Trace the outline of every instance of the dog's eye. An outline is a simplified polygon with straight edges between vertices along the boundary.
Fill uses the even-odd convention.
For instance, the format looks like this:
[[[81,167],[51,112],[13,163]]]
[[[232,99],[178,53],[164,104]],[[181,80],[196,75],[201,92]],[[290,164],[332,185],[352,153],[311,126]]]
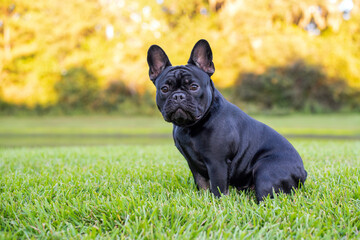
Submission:
[[[161,86],[161,90],[163,93],[167,93],[169,90],[169,88],[167,86],[163,86],[162,88]]]
[[[200,87],[196,84],[191,84],[189,88],[191,91],[195,91]]]

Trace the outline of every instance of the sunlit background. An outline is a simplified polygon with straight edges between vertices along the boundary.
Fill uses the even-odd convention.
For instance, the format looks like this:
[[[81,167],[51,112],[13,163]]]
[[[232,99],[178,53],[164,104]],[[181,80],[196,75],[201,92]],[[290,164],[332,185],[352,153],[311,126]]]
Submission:
[[[148,48],[153,44],[159,45],[165,50],[173,65],[186,64],[193,46],[200,39],[207,39],[212,48],[216,70],[212,78],[216,86],[226,98],[237,105],[250,115],[259,115],[260,119],[284,134],[311,134],[360,135],[360,124],[358,115],[347,118],[342,114],[360,113],[360,0],[255,0],[204,0],[186,1],[164,0],[65,0],[61,1],[45,0],[32,1],[24,0],[0,0],[0,145],[26,144],[40,141],[39,145],[49,143],[49,137],[64,144],[82,143],[89,137],[100,143],[129,142],[142,142],[132,136],[148,136],[156,142],[156,137],[171,139],[171,125],[163,121],[155,102],[155,88],[149,79],[146,58]],[[315,118],[306,116],[315,114],[333,114],[333,119],[326,115]],[[263,116],[290,116],[281,119]],[[111,138],[106,141],[100,137],[109,134]],[[64,135],[67,139],[58,140]]]
[[[166,51],[173,65],[185,64],[196,41],[202,38],[208,39],[213,51],[216,70],[213,79],[217,87],[224,89],[224,94],[239,105],[245,107],[250,103],[256,109],[279,109],[316,112],[346,110],[359,110],[360,66],[360,25],[359,0],[305,0],[301,1],[277,0],[208,0],[182,1],[160,0],[147,1],[119,0],[66,0],[62,1],[42,0],[35,1],[19,0],[2,0],[0,4],[0,104],[2,113],[10,114],[19,111],[33,111],[59,114],[77,112],[117,112],[123,114],[143,113],[150,114],[154,111],[154,88],[148,78],[146,55],[148,47],[153,44],[158,44]]]
[[[360,239],[360,34],[360,0],[0,0],[0,239],[248,239]],[[228,197],[216,198],[208,191],[197,191],[188,163],[174,145],[172,134],[172,124],[164,121],[155,103],[155,88],[148,75],[147,49],[155,43],[165,50],[173,65],[187,64],[193,46],[200,39],[206,39],[211,44],[216,72],[211,78],[224,97],[241,108],[245,113],[270,126],[290,141],[302,158],[308,175],[305,186],[289,195],[281,194],[257,204],[253,185],[244,191],[231,186]],[[213,146],[221,137],[234,136],[232,132],[222,134],[212,141],[215,131],[209,131],[207,142],[190,141],[203,162],[202,171],[214,167],[209,162],[218,161],[229,165],[229,173],[262,155],[248,152],[260,143],[247,134],[239,146]],[[210,146],[219,149],[223,147],[243,152],[238,164],[228,164],[232,157],[206,159],[201,157]],[[267,171],[272,175],[286,176],[283,171]],[[244,181],[245,174],[236,178]],[[246,160],[252,154],[254,159]]]

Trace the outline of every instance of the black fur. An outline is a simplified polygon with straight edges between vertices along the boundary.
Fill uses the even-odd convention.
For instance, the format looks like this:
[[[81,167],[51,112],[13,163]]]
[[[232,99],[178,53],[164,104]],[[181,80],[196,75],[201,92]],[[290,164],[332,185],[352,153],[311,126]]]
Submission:
[[[176,146],[187,161],[194,178],[197,187],[203,189],[210,189],[215,196],[228,193],[229,185],[234,186],[239,190],[251,188],[255,188],[256,197],[259,202],[265,197],[280,192],[289,193],[294,189],[305,183],[307,175],[301,157],[295,149],[284,137],[268,126],[250,117],[240,109],[226,100],[215,87],[210,77],[216,71],[212,59],[212,52],[207,40],[200,40],[194,47],[187,65],[183,66],[172,66],[164,51],[160,47],[153,45],[148,52],[149,75],[157,89],[156,102],[165,120],[173,123],[173,136]]]

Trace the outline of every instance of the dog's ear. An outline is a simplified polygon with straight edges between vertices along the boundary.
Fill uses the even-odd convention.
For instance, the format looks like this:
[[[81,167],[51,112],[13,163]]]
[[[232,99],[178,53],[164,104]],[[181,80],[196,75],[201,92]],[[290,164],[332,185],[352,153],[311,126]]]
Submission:
[[[171,66],[171,64],[166,54],[160,47],[156,45],[152,45],[149,49],[147,55],[147,60],[149,67],[149,76],[151,80],[155,84],[156,79],[167,66]]]
[[[214,64],[212,61],[213,58],[212,51],[209,44],[206,40],[202,39],[197,42],[192,50],[190,58],[188,61],[188,64],[196,65],[196,66],[204,71],[210,76],[215,72],[215,69]]]

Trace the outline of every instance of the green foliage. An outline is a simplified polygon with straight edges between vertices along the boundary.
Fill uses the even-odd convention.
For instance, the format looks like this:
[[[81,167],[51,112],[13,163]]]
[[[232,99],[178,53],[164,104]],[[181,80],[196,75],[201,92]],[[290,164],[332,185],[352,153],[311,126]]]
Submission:
[[[306,112],[326,112],[337,111],[341,109],[360,110],[360,102],[355,103],[354,100],[360,95],[360,91],[350,88],[343,79],[327,77],[319,66],[308,65],[301,60],[299,60],[294,63],[283,67],[271,67],[262,74],[246,73],[241,74],[235,87],[233,98],[238,101],[242,101],[245,103],[255,104],[259,106],[264,110],[279,109],[292,110]]]
[[[74,67],[63,73],[59,81],[55,85],[55,90],[58,96],[58,106],[66,112],[83,109],[91,109],[92,105],[95,101],[97,97],[99,88],[96,77],[89,73],[85,68],[81,67]]]
[[[231,188],[229,196],[216,199],[209,192],[197,191],[186,162],[174,146],[166,145],[156,146],[77,147],[0,149],[0,238],[92,238],[169,239],[173,238],[186,239],[237,239],[248,238],[285,239],[338,238],[359,239],[359,190],[360,142],[356,141],[339,142],[325,141],[294,141],[293,143],[303,157],[308,176],[305,189],[298,190],[292,195],[280,195],[273,199],[268,199],[259,205],[255,203],[255,194],[251,191],[241,193]]]
[[[140,104],[142,109],[154,105],[153,98],[154,88],[148,78],[148,71],[146,61],[146,51],[151,44],[161,45],[167,52],[173,64],[184,64],[190,55],[190,51],[195,42],[201,38],[209,40],[213,50],[216,69],[213,79],[218,87],[229,87],[235,85],[240,74],[252,73],[256,75],[264,73],[267,69],[286,66],[295,59],[303,59],[307,65],[319,66],[328,84],[333,79],[344,79],[349,86],[359,88],[360,64],[359,52],[360,40],[360,19],[359,0],[355,0],[350,20],[344,22],[339,11],[331,11],[331,1],[319,0],[287,1],[283,0],[239,1],[224,0],[168,1],[123,0],[115,1],[91,0],[67,0],[61,1],[41,0],[34,2],[22,0],[11,1],[7,0],[0,2],[0,99],[9,104],[6,112],[16,112],[20,109],[42,113],[79,111],[86,112],[94,109],[104,111],[130,111]],[[96,78],[97,86],[97,97],[91,96],[82,103],[73,103],[65,108],[57,89],[60,80],[65,77],[61,74],[69,71],[75,66],[80,66]],[[319,36],[308,34],[301,23],[303,15],[315,4],[321,5],[325,24]],[[125,90],[122,97],[105,99],[103,94],[113,80],[123,82]],[[352,103],[350,109],[356,109],[358,98],[351,88],[345,100]],[[95,99],[91,104],[89,99]]]
[[[74,67],[62,73],[60,80],[56,83],[54,87],[58,97],[57,104],[52,106],[48,106],[49,111],[55,109],[54,111],[64,114],[85,113],[105,112],[109,113],[113,112],[122,113],[126,115],[141,114],[151,114],[154,104],[153,100],[149,98],[149,93],[141,94],[131,91],[123,82],[118,80],[110,81],[106,87],[102,89],[99,87],[98,78],[83,67]],[[40,106],[36,106],[39,113],[44,109]]]
[[[119,81],[111,81],[108,86],[103,92],[103,93],[100,97],[101,104],[107,111],[115,110],[117,105],[124,102],[126,98],[130,98],[132,95],[131,91],[127,88],[123,82]]]
[[[142,115],[153,115],[156,109],[153,95],[147,91],[143,94],[133,91],[126,86],[122,81],[115,80],[110,82],[106,88],[100,92],[99,96],[94,105],[94,109],[98,111],[104,111],[108,113],[114,112],[117,113],[121,113],[124,115],[135,115],[133,114]]]

